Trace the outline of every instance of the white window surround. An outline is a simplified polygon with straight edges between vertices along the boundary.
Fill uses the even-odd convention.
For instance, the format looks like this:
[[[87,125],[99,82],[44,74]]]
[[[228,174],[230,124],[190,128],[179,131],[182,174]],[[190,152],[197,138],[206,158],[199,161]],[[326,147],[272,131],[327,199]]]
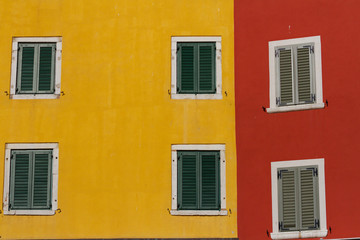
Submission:
[[[59,143],[7,143],[5,146],[5,163],[4,182],[3,205],[3,213],[6,215],[54,215],[57,208],[58,196],[58,173],[59,151]],[[10,164],[11,150],[25,150],[27,149],[48,149],[52,150],[53,157],[52,162],[52,209],[46,210],[9,210],[10,178]]]
[[[55,99],[60,97],[61,74],[62,42],[62,37],[14,37],[12,43],[12,53],[11,72],[10,99]],[[55,88],[55,92],[51,94],[16,94],[17,65],[18,63],[18,48],[19,42],[36,43],[56,43],[55,70],[55,82],[54,84]]]
[[[272,215],[273,231],[271,234],[271,239],[283,239],[306,238],[310,238],[323,237],[327,236],[328,230],[327,231],[326,214],[325,187],[325,180],[324,159],[323,158],[319,159],[297,160],[287,161],[271,162],[271,173],[272,195]],[[279,167],[280,168],[299,167],[304,166],[308,166],[311,165],[318,165],[319,187],[319,200],[320,222],[320,229],[318,230],[297,231],[285,232],[279,232],[278,225],[279,227],[279,222],[278,191],[278,182],[277,176]]]
[[[324,108],[322,88],[322,75],[321,52],[321,45],[320,36],[314,36],[312,37],[298,38],[285,40],[273,41],[269,41],[269,61],[270,91],[270,107],[266,109],[268,113],[283,112],[302,110],[315,109]],[[316,96],[315,103],[311,104],[305,104],[285,106],[277,106],[276,101],[276,93],[277,89],[276,82],[277,82],[276,77],[275,51],[275,48],[283,46],[295,45],[302,44],[306,44],[309,43],[314,43],[315,63],[315,86]]]
[[[172,158],[172,207],[170,211],[171,215],[205,215],[203,216],[210,215],[227,215],[226,204],[226,172],[225,149],[225,145],[223,144],[175,144],[171,146]],[[177,179],[178,181],[177,172],[177,151],[185,151],[183,150],[202,151],[220,151],[220,189],[221,209],[220,211],[216,210],[177,210]]]
[[[172,37],[171,40],[171,98],[174,99],[222,99],[222,81],[221,50],[221,37],[217,36],[207,37],[208,36],[197,37],[183,36],[181,37]],[[178,94],[176,89],[177,85],[177,42],[216,42],[216,58],[215,62],[216,68],[215,84],[216,88],[216,93],[212,94]]]

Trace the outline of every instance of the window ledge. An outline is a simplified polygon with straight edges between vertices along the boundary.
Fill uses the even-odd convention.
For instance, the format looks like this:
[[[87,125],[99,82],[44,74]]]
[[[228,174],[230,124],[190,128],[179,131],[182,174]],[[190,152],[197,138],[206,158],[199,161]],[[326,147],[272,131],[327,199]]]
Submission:
[[[55,210],[4,210],[4,215],[53,215],[55,214]]]
[[[305,238],[312,238],[323,237],[327,236],[328,230],[324,229],[326,230],[318,230],[302,231],[284,232],[278,233],[280,232],[275,233],[271,233],[271,238],[274,239],[286,239]]]
[[[10,97],[10,99],[56,99],[60,98],[60,94],[11,94]]]
[[[201,215],[206,216],[226,216],[227,214],[227,210],[219,210],[221,211],[215,210],[172,210],[170,211],[171,215],[188,216],[197,216]]]
[[[320,109],[325,107],[324,103],[314,103],[316,104],[311,104],[295,105],[289,106],[273,107],[267,108],[267,113],[287,112],[292,111],[297,111],[315,109]]]
[[[222,99],[222,95],[221,93],[209,94],[174,94],[174,92],[171,96],[172,99]]]

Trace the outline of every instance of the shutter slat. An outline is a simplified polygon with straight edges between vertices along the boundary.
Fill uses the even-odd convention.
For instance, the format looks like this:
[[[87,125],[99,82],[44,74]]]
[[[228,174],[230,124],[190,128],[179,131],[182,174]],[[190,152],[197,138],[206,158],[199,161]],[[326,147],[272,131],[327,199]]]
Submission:
[[[283,227],[286,228],[295,228],[296,226],[296,202],[295,197],[296,199],[295,186],[295,171],[289,170],[291,171],[288,171],[282,172],[282,185],[281,183],[282,191],[282,201],[283,223]]]
[[[30,154],[22,153],[17,153],[19,154],[14,153],[14,156],[11,168],[15,168],[11,171],[14,176],[11,176],[13,185],[11,188],[13,192],[10,195],[11,209],[22,209],[30,207],[30,191],[29,187],[30,167]]]
[[[215,93],[213,92],[215,92],[215,75],[214,77],[215,71],[215,58],[214,45],[203,45],[199,44],[199,92]]]
[[[314,227],[315,219],[315,204],[314,193],[315,195],[314,188],[314,183],[313,170],[311,169],[301,169],[300,172],[300,176],[301,198],[301,224],[303,229],[312,228]]]
[[[22,47],[22,54],[21,71],[20,88],[20,92],[23,91],[33,91],[34,68],[34,47]]]
[[[219,190],[218,181],[219,167],[219,163],[217,159],[217,152],[200,152],[201,170],[201,180],[200,178],[201,184],[201,201],[200,205],[201,209],[219,209],[219,199],[218,194]]]
[[[45,153],[47,152],[39,152],[40,153],[35,152],[34,165],[34,169],[33,192],[33,208],[49,208],[50,204],[50,182],[51,156],[51,152]]]
[[[53,47],[41,47],[40,45],[40,50],[39,71],[39,79],[38,90],[41,91],[52,91],[51,86],[53,75],[52,77],[53,59]]]
[[[186,46],[181,45],[180,48],[181,53],[180,64],[180,87],[179,91],[180,93],[185,92],[191,92],[195,91],[195,72],[194,59],[195,47],[186,45]]]
[[[279,64],[280,88],[280,103],[281,105],[293,103],[293,79],[292,74],[293,76],[292,69],[292,54],[291,49],[283,49],[278,52],[280,52],[279,59],[280,57]]]
[[[298,96],[299,102],[308,102],[312,101],[311,96],[311,82],[310,61],[310,52],[309,48],[305,47],[306,48],[298,48],[297,51],[297,65],[298,87]]]

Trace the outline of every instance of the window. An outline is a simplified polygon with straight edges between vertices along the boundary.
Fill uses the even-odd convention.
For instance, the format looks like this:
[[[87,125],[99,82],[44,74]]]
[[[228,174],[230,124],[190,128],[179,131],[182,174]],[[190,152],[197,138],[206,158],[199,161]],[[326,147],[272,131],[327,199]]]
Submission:
[[[270,81],[270,108],[267,109],[267,112],[279,112],[319,108],[323,108],[324,104],[322,98],[322,85],[321,62],[321,51],[320,36],[312,37],[277,41],[269,42],[269,59]]]
[[[226,207],[225,188],[225,145],[214,145],[172,145],[172,206],[171,215],[227,215]]]
[[[171,92],[172,99],[222,99],[221,66],[221,37],[172,37],[172,69]]]
[[[304,160],[292,161],[274,162],[271,164],[272,178],[273,224],[273,232],[270,236],[274,239],[295,238],[324,237],[327,235],[326,221],[325,200],[324,159],[315,159],[311,160]]]
[[[44,37],[42,38],[13,38],[12,68],[11,79],[10,97],[14,99],[41,99],[58,98],[60,93],[61,58],[61,37]]]
[[[57,184],[58,180],[57,176],[58,156],[58,143],[43,143],[41,144],[6,144],[5,159],[5,173],[4,196],[4,214],[27,215],[49,215],[54,214],[57,207]]]

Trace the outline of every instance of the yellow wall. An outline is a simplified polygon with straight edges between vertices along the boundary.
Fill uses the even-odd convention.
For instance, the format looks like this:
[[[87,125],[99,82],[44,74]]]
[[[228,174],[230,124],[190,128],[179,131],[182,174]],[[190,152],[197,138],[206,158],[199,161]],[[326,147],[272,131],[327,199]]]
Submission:
[[[60,150],[58,204],[62,212],[51,216],[6,216],[0,213],[0,235],[2,239],[17,238],[48,238],[193,237],[237,237],[237,214],[235,128],[233,42],[233,0],[91,0],[0,0],[0,156],[4,157],[5,143],[40,142],[58,142]],[[226,144],[226,173],[227,207],[233,213],[226,216],[171,216],[167,209],[171,207],[171,144],[196,144],[217,143]],[[222,36],[222,66],[223,100],[172,100],[168,94],[171,78],[171,36]],[[3,91],[9,91],[10,83],[11,51],[12,38],[26,36],[63,36],[61,91],[66,94],[55,100],[10,100]],[[3,159],[0,163],[0,179],[3,180],[4,163]],[[0,188],[1,200],[3,194]]]

